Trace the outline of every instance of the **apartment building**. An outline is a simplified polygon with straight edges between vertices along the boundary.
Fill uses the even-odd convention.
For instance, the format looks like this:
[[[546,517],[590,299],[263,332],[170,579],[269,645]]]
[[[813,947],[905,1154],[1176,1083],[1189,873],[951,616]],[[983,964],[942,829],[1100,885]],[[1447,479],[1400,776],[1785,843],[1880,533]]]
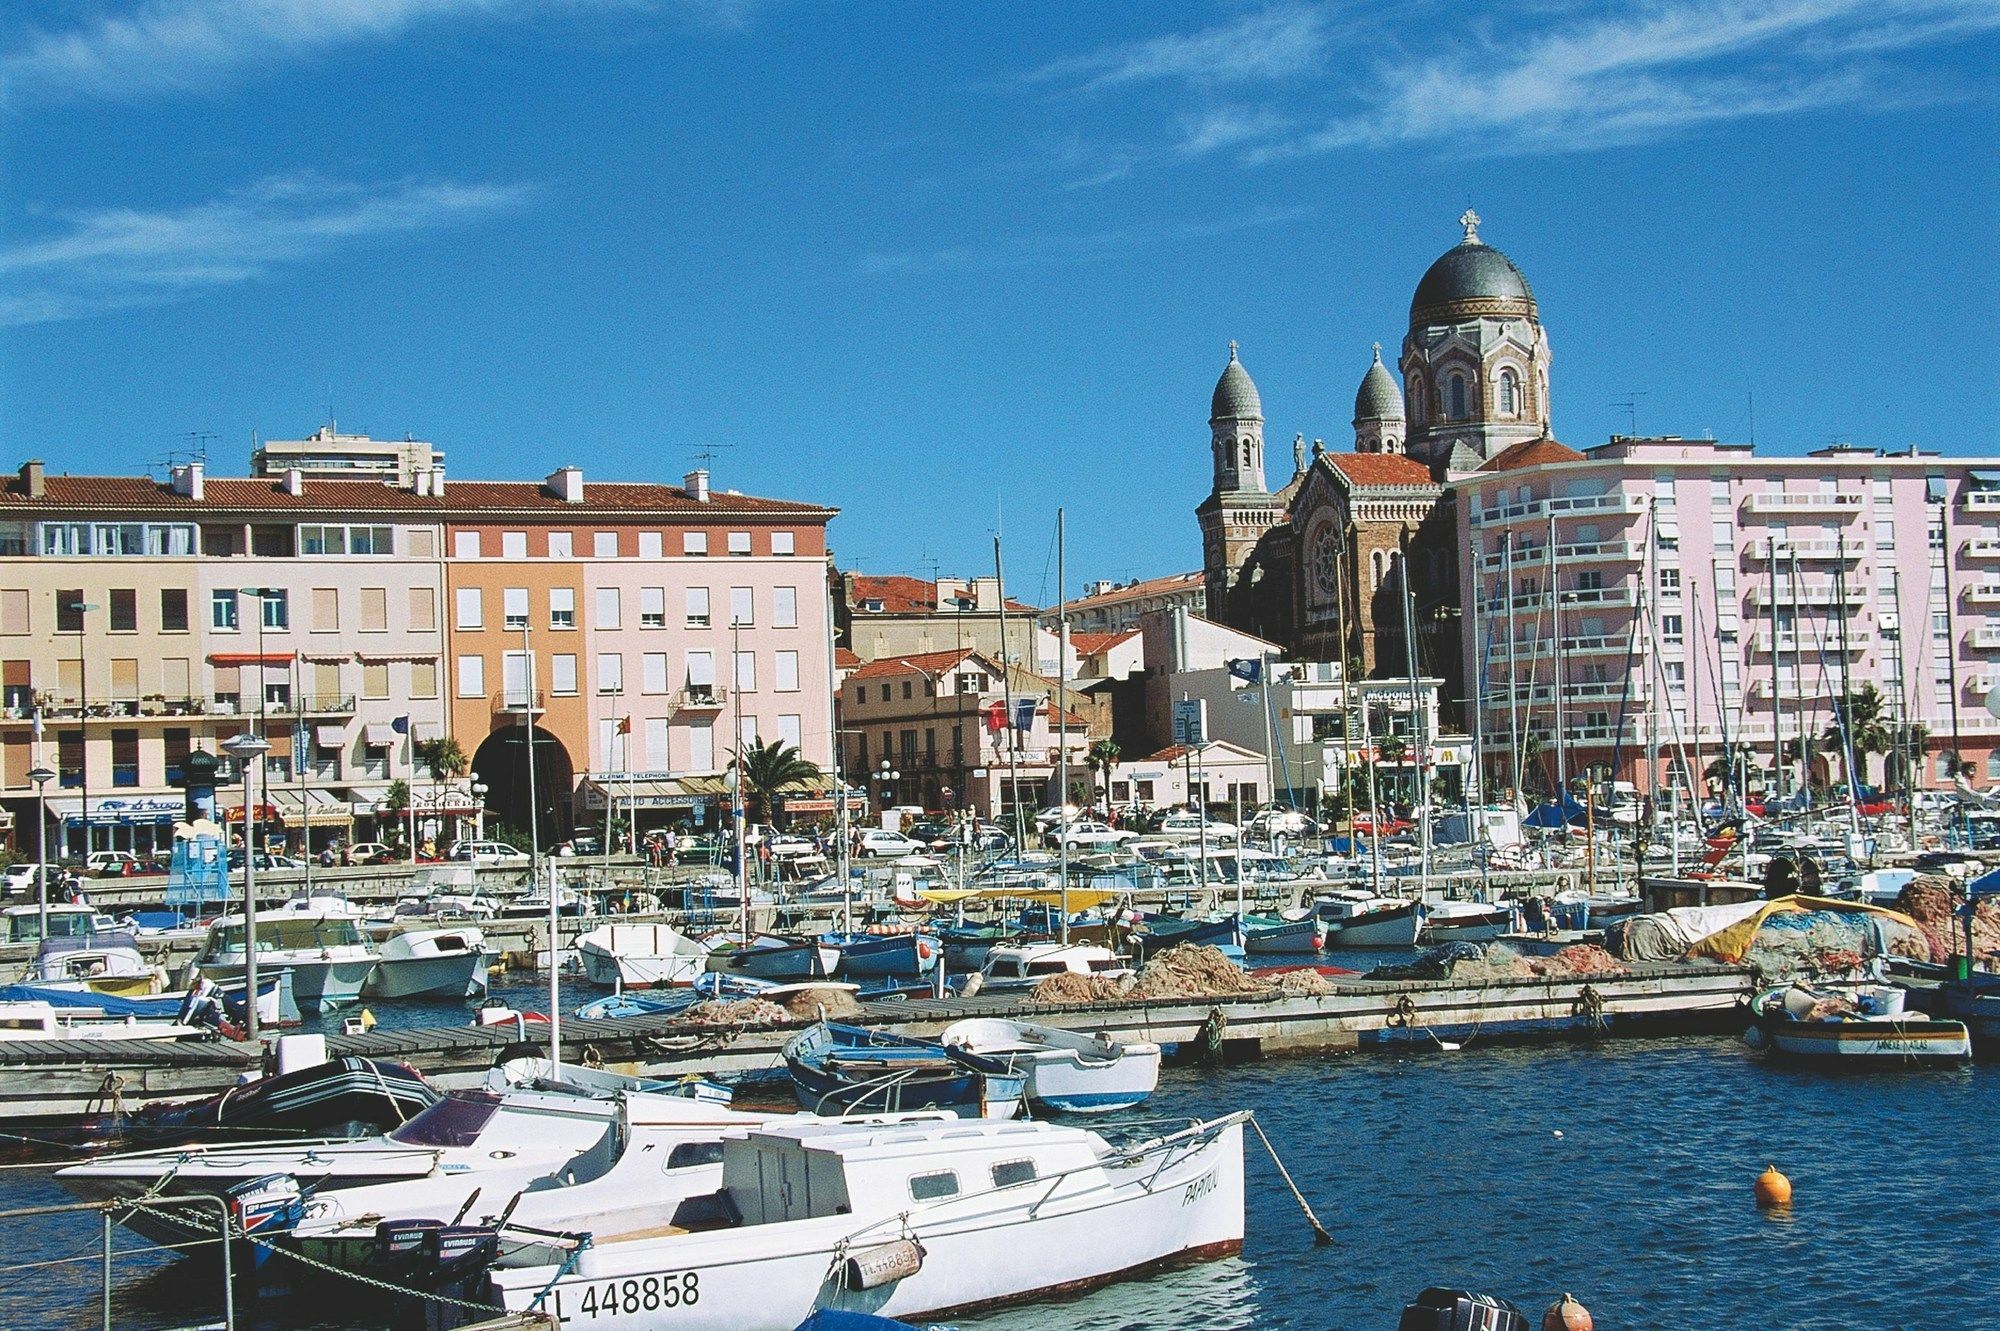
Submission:
[[[1052,676],[1057,673],[1057,635],[1039,625],[1037,609],[1003,595],[998,577],[920,579],[901,575],[874,575],[843,571],[834,577],[839,640],[864,662],[906,654],[970,649],[1006,659],[1011,665]]]
[[[716,778],[744,735],[793,742],[822,765],[831,759],[824,507],[710,491],[705,472],[676,485],[591,483],[570,467],[541,482],[447,482],[441,466],[411,467],[409,481],[326,479],[295,466],[274,477],[213,478],[199,462],[176,467],[168,478],[53,475],[29,461],[0,493],[0,804],[24,830],[37,824],[33,768],[47,766],[50,849],[156,849],[170,840],[182,760],[250,727],[268,739],[268,794],[257,811],[290,844],[380,835],[391,784],[405,782],[428,835],[451,837],[484,807],[518,827],[528,818],[525,737],[531,720],[541,827],[552,836],[570,825],[587,782],[612,774],[649,809],[712,814]],[[415,742],[449,733],[472,759],[471,774],[438,781],[414,762]],[[243,817],[241,789],[222,800]]]
[[[1694,773],[1741,745],[1753,785],[1841,779],[1845,756],[1822,747],[1837,701],[1872,684],[1884,698],[1884,721],[1916,741],[1922,785],[1948,784],[1960,759],[1978,785],[2000,783],[2000,720],[1984,704],[2000,674],[2000,461],[1834,447],[1796,458],[1758,456],[1750,446],[1682,438],[1616,438],[1583,454],[1546,439],[1508,448],[1475,470],[1452,475],[1460,527],[1467,677],[1476,682],[1489,781],[1550,787],[1558,776],[1611,775],[1652,789],[1682,759]],[[1858,755],[1870,780],[1900,780],[1903,755]]]
[[[1086,584],[1083,595],[1066,606],[1066,615],[1072,634],[1122,634],[1136,630],[1145,615],[1181,607],[1198,616],[1206,612],[1206,576],[1201,570],[1125,582],[1099,581]],[[1053,612],[1043,616],[1045,627],[1056,627]]]

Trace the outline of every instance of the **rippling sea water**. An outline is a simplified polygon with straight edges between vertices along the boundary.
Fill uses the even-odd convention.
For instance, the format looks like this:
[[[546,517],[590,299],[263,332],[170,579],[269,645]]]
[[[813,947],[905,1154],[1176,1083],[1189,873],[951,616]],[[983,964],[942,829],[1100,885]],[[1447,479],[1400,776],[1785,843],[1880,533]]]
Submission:
[[[2000,1158],[1991,1134],[2000,1117],[2000,1066],[1844,1075],[1786,1068],[1726,1037],[1526,1047],[1468,1047],[1462,1051],[1286,1059],[1212,1070],[1169,1068],[1146,1114],[1184,1116],[1254,1108],[1336,1242],[1321,1249],[1253,1137],[1250,1141],[1248,1235],[1242,1257],[958,1323],[968,1331],[1160,1331],[1235,1328],[1388,1331],[1408,1297],[1430,1283],[1462,1286],[1511,1297],[1533,1315],[1566,1289],[1592,1308],[1598,1327],[1767,1331],[1908,1331],[1995,1326],[1992,1238],[2000,1210]],[[8,1221],[0,1261],[0,1328],[98,1326],[95,1220],[71,1217]],[[143,1255],[119,1259],[115,1325],[140,1331],[193,1326],[220,1318],[214,1277],[189,1264]],[[383,1306],[317,1291],[242,1301],[239,1324],[262,1331],[333,1331],[401,1325]],[[0,1209],[67,1200],[39,1170],[0,1171]],[[1771,1161],[1793,1178],[1797,1200],[1790,1215],[1766,1216],[1753,1206],[1752,1180]],[[89,1256],[74,1267],[19,1272],[7,1267],[56,1256]],[[459,1018],[443,1007],[385,1014],[400,1024]]]

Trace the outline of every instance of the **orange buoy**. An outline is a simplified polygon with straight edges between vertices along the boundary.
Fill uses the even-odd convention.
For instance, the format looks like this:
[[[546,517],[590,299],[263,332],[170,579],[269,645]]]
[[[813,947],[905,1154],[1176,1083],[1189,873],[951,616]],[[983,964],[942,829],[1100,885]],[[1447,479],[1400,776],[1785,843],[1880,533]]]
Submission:
[[[1759,1208],[1772,1208],[1787,1207],[1791,1204],[1793,1192],[1792,1184],[1788,1177],[1776,1169],[1773,1163],[1755,1181],[1755,1194]]]
[[[1550,1305],[1542,1320],[1542,1331],[1593,1331],[1593,1320],[1588,1310],[1569,1293],[1565,1292],[1559,1301]]]

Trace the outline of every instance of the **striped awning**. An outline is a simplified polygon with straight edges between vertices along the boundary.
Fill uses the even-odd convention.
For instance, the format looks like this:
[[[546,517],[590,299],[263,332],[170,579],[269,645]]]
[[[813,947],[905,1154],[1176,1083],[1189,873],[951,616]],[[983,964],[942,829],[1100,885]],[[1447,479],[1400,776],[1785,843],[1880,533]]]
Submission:
[[[345,726],[337,724],[322,724],[315,728],[315,741],[319,747],[334,749],[343,747],[345,740]]]
[[[401,742],[402,737],[390,723],[370,723],[365,726],[364,736],[365,742],[369,747],[384,748],[392,748]]]

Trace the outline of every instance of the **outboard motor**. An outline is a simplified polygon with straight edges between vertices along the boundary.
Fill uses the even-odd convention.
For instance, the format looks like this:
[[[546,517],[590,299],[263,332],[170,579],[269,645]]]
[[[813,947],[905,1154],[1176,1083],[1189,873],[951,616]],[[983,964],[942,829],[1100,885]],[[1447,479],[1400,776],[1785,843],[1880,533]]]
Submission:
[[[233,1226],[251,1240],[249,1250],[253,1265],[262,1266],[271,1256],[267,1240],[291,1229],[303,1216],[303,1190],[297,1179],[288,1174],[277,1173],[249,1180],[229,1188],[225,1195]]]
[[[1424,1290],[1405,1308],[1398,1324],[1398,1331],[1529,1331],[1530,1324],[1526,1315],[1515,1305],[1505,1299],[1461,1290],[1432,1287]]]
[[[427,1264],[426,1251],[432,1234],[444,1227],[445,1222],[437,1219],[399,1219],[383,1221],[377,1224],[374,1255],[377,1268],[388,1278],[398,1280],[406,1278]]]

